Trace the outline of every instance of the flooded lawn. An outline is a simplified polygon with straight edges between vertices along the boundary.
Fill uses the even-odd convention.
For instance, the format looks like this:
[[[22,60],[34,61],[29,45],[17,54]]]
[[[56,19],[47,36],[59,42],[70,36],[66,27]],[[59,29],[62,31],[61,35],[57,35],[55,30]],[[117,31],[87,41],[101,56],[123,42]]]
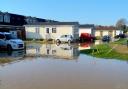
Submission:
[[[13,59],[13,61],[8,63],[0,64],[0,89],[128,89],[128,63],[127,61],[123,61],[107,59],[100,59],[85,55],[79,53],[79,49],[78,45],[73,45],[63,44],[59,45],[53,44],[37,44],[33,43],[35,44],[28,44],[25,51],[19,51],[13,52],[9,54],[5,53],[1,54],[0,52],[0,59],[5,58],[9,59],[9,58]],[[84,46],[86,50],[88,47],[89,49],[89,44],[82,44],[82,50]]]

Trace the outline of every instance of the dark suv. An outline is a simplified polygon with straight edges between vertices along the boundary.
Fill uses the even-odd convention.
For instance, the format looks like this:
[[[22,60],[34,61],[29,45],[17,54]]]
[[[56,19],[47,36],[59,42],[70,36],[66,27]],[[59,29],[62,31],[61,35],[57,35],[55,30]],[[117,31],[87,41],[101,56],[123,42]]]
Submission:
[[[109,42],[111,39],[112,38],[108,35],[106,35],[102,37],[102,41],[107,42],[105,41]]]

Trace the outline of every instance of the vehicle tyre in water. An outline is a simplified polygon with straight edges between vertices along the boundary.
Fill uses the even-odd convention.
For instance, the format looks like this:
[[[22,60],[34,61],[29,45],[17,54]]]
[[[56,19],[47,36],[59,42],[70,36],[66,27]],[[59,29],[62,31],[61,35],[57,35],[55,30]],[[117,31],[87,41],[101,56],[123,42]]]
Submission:
[[[9,52],[13,50],[12,49],[11,45],[9,45],[8,44],[7,49]]]

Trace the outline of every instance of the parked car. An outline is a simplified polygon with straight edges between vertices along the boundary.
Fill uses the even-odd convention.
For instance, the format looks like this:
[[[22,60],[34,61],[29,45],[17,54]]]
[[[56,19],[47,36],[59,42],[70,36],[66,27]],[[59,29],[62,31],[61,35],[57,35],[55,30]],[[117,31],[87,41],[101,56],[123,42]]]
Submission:
[[[73,36],[71,35],[63,35],[59,37],[56,39],[57,44],[59,42],[66,42],[70,43],[74,41]]]
[[[118,34],[120,35],[116,35],[115,38],[124,38],[128,37],[124,34]]]
[[[4,32],[0,32],[0,48],[5,48],[9,50],[9,51],[14,50],[24,49],[24,42],[20,39],[13,37],[14,36],[10,33]]]
[[[112,38],[108,35],[106,35],[102,37],[102,41],[107,42],[109,42],[111,39]]]
[[[93,41],[95,40],[95,37],[88,33],[81,33],[80,38],[80,42]]]

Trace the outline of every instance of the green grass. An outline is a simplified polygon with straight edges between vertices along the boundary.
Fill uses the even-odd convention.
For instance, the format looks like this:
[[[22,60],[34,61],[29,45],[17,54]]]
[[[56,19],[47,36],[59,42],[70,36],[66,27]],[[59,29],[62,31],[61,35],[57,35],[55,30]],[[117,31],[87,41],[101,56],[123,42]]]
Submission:
[[[115,44],[124,44],[122,45],[127,44],[127,39],[126,38],[122,38],[117,41],[113,42]]]
[[[13,61],[13,60],[5,58],[0,58],[0,64],[8,63]]]
[[[81,53],[93,56],[99,58],[112,59],[126,60],[128,60],[128,54],[119,53],[117,52],[108,45],[110,44],[103,44],[95,46],[91,49],[85,50],[80,51],[82,52]]]

